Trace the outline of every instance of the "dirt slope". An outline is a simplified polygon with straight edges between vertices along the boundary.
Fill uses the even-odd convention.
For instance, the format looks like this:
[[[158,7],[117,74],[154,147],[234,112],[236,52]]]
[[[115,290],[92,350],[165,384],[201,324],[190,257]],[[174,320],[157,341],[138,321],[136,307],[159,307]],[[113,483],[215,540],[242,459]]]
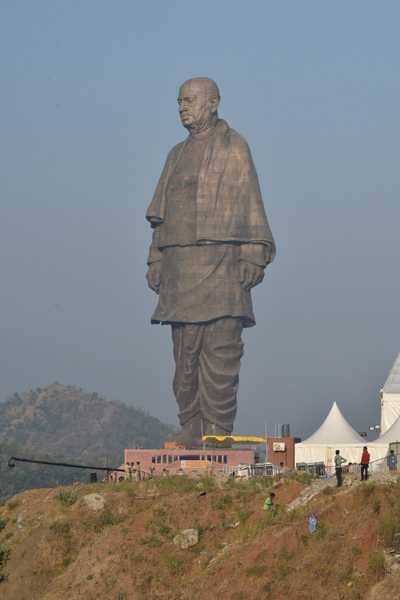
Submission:
[[[304,483],[288,478],[275,489],[279,508],[275,516],[264,512],[262,506],[271,482],[238,482],[219,485],[207,479],[200,481],[172,478],[138,483],[105,484],[27,491],[17,496],[0,509],[0,573],[5,579],[0,584],[0,597],[15,600],[113,599],[118,600],[188,600],[222,598],[231,600],[274,599],[319,600],[399,598],[396,573],[400,526],[400,483],[377,484],[372,483],[337,491],[330,487],[312,499],[309,504],[288,513],[285,508],[305,487]],[[188,550],[178,549],[172,541],[176,533],[185,528],[197,528],[200,535],[199,543]],[[99,493],[105,507],[95,512],[86,505],[85,495]],[[311,510],[319,517],[319,530],[312,537],[307,530],[307,516]],[[393,575],[388,575],[390,561]]]

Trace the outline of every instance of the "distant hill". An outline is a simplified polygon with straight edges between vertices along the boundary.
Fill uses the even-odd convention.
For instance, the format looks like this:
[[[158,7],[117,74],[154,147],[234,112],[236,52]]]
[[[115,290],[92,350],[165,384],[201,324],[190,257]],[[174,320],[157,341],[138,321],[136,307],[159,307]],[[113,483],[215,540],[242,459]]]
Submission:
[[[68,482],[78,477],[87,479],[89,472],[81,471],[72,473],[67,469],[32,467],[19,465],[11,472],[5,473],[7,456],[11,454],[37,458],[46,458],[50,460],[69,460],[74,462],[102,466],[116,466],[122,463],[124,447],[158,447],[175,431],[172,427],[147,414],[142,410],[103,398],[96,393],[90,393],[76,387],[54,383],[46,387],[15,394],[0,406],[0,497],[6,495],[4,491],[7,487],[7,495],[29,488]],[[11,484],[14,480],[16,487]]]

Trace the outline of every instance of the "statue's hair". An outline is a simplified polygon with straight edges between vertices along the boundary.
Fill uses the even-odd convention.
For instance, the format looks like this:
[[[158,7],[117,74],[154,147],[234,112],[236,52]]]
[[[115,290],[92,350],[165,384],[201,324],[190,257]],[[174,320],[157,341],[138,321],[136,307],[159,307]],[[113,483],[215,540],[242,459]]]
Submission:
[[[204,77],[195,77],[187,80],[180,86],[181,88],[185,85],[191,82],[198,82],[203,84],[207,86],[207,91],[210,97],[217,97],[219,101],[220,99],[220,94],[219,89],[215,81],[210,78]]]

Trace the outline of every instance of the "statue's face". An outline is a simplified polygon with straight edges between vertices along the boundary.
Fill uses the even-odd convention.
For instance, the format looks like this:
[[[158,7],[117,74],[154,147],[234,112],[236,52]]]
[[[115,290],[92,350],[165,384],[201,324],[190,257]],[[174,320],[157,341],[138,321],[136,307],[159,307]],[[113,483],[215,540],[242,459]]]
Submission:
[[[197,81],[190,81],[181,86],[178,100],[179,112],[182,124],[186,128],[191,131],[201,130],[209,124],[217,110],[218,100],[210,96],[208,85]]]

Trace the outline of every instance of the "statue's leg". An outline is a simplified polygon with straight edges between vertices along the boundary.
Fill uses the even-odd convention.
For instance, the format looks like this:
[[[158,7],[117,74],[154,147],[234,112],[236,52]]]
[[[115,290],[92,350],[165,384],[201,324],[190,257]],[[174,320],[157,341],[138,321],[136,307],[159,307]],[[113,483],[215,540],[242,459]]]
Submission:
[[[173,388],[179,409],[178,417],[182,428],[182,434],[183,441],[190,443],[200,439],[202,434],[201,414],[200,410],[198,386],[199,376],[199,359],[204,329],[204,325],[200,324],[172,324],[172,331],[174,355],[176,368],[173,383]]]
[[[243,354],[243,343],[241,337],[243,327],[240,319],[228,317],[216,320],[204,326],[204,332],[199,360],[199,397],[204,426],[204,434],[231,434],[237,408],[237,392],[239,377],[240,362]]]

